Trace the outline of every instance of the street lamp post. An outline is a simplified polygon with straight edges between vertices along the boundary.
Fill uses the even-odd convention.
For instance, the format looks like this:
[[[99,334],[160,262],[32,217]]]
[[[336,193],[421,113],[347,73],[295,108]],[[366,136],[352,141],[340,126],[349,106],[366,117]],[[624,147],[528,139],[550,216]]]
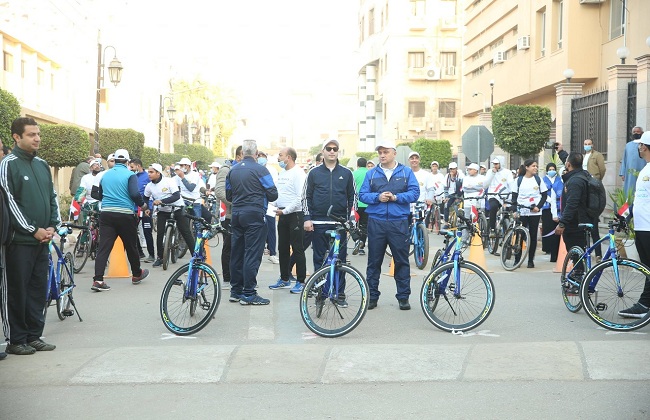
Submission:
[[[167,109],[168,117],[172,122],[175,116],[176,110],[173,103],[173,98],[169,97],[163,97],[163,95],[160,95],[159,116],[159,127],[158,152],[161,153],[162,149],[162,127],[164,114],[164,110],[165,100],[169,99],[169,105]]]
[[[99,126],[100,104],[100,92],[103,86],[104,78],[105,56],[106,49],[113,48],[114,56],[108,66],[109,76],[110,81],[116,86],[120,83],[122,74],[123,66],[116,56],[116,49],[112,46],[107,46],[103,50],[98,38],[98,61],[96,87],[96,99],[94,141],[94,145],[93,149],[95,154],[99,152]]]
[[[491,90],[491,91],[490,110],[492,111],[494,103],[494,87],[495,83],[494,79],[491,79],[489,83]]]

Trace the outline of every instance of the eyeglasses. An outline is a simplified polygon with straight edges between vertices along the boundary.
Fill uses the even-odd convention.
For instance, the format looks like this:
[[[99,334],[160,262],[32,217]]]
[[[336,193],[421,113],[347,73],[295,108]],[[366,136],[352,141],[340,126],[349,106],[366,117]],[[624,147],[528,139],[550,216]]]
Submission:
[[[338,152],[338,147],[332,146],[328,146],[324,148],[326,149],[325,150],[329,152]]]

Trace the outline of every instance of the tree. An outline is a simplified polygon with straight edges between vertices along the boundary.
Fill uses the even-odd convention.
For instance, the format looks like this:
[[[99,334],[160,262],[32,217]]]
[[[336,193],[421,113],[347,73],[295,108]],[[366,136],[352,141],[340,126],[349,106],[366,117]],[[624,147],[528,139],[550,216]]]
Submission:
[[[322,145],[316,145],[309,148],[309,155],[312,157],[316,156],[317,154],[321,152],[323,148]]]
[[[506,152],[526,158],[533,157],[542,151],[550,136],[551,120],[551,112],[549,108],[535,105],[506,105],[495,106],[492,112],[492,125],[495,143]]]
[[[135,157],[142,156],[142,152],[144,147],[144,134],[131,129],[100,128],[99,135],[100,140],[99,149],[100,154],[105,157],[119,149],[125,149],[129,152],[129,156]]]
[[[58,186],[58,169],[64,167],[74,167],[86,159],[89,155],[92,145],[88,133],[78,127],[67,125],[58,125],[40,124],[41,138],[41,142],[38,154],[42,158],[47,161],[50,166],[54,168],[54,183]]]
[[[160,163],[160,154],[156,148],[144,146],[141,155],[138,157],[142,160],[144,169],[149,167],[153,163]]]
[[[451,143],[447,140],[430,140],[423,138],[421,138],[410,144],[411,149],[418,152],[420,155],[420,166],[423,167],[428,168],[431,162],[435,160],[439,162],[439,168],[446,168],[452,159]]]
[[[11,134],[11,124],[15,119],[20,117],[21,107],[18,101],[14,95],[6,90],[0,89],[0,139],[5,146],[12,148],[14,143]]]
[[[206,147],[198,144],[176,144],[174,150],[175,148],[175,153],[189,158],[191,161],[196,162],[197,166],[206,166],[213,162],[215,157],[213,152]]]

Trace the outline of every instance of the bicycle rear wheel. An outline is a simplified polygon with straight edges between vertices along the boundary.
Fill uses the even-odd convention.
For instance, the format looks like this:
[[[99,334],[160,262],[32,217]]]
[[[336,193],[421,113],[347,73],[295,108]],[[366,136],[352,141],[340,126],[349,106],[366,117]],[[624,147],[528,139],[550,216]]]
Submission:
[[[480,233],[482,241],[483,249],[487,248],[488,246],[488,242],[489,232],[488,223],[487,219],[483,213],[481,213],[480,212],[478,221]]]
[[[74,314],[71,308],[72,306],[72,295],[74,283],[73,278],[73,258],[72,253],[65,253],[63,265],[59,265],[60,285],[59,290],[60,298],[56,300],[57,314],[60,320],[64,320],[68,317]],[[71,289],[65,293],[64,293],[67,289]]]
[[[582,307],[582,303],[579,290],[584,275],[587,271],[584,259],[578,261],[580,257],[584,254],[584,250],[578,246],[574,246],[568,251],[562,266],[561,279],[561,291],[565,305],[570,312],[577,313]],[[574,260],[578,260],[577,266],[573,266]]]
[[[525,228],[517,227],[516,228],[507,233],[504,239],[500,260],[503,268],[508,271],[512,271],[518,268],[522,265],[527,253],[530,240],[529,233]]]
[[[334,280],[330,278],[330,266],[325,266],[315,272],[307,281],[301,294],[300,303],[300,312],[304,323],[311,331],[323,337],[329,338],[342,336],[350,332],[359,325],[366,313],[368,302],[368,285],[362,274],[355,268],[346,264],[340,264],[335,267]],[[337,285],[339,290],[335,290]],[[345,275],[344,279],[340,278]]]
[[[171,262],[175,264],[177,262],[178,258],[179,257],[177,257],[180,238],[180,234],[179,230],[177,226],[175,226],[173,230],[173,234],[171,236],[170,252],[170,256]]]
[[[429,241],[428,232],[423,223],[418,223],[416,227],[415,237],[414,256],[415,261],[417,268],[423,270],[426,266],[428,261],[429,251]]]
[[[435,254],[432,263],[431,270],[432,270],[441,264],[441,258],[443,253],[443,249],[438,249]]]
[[[160,303],[160,312],[163,323],[170,332],[181,336],[194,334],[204,328],[211,320],[219,305],[221,297],[221,284],[218,274],[211,266],[203,262],[194,262],[192,268],[192,274],[197,282],[197,290],[193,296],[186,293],[188,285],[188,277],[190,263],[185,264],[172,274],[164,287]]]
[[[432,211],[430,215],[429,230],[435,234],[439,233],[440,229],[440,211],[438,206],[436,205],[433,211]]]
[[[170,254],[172,250],[173,234],[174,234],[172,225],[168,225],[165,230],[164,243],[163,247],[162,264],[163,270],[167,270],[169,264]]]
[[[458,273],[454,269],[454,262],[450,261],[435,268],[425,279],[420,292],[420,301],[422,309],[426,317],[433,325],[442,330],[450,332],[459,331],[468,331],[478,326],[488,318],[494,306],[495,298],[494,286],[490,277],[480,266],[468,261],[458,262],[459,268]],[[455,293],[459,284],[461,289],[458,297]]]
[[[92,239],[89,230],[82,230],[78,237],[73,251],[74,253],[74,273],[79,273],[83,268],[90,254],[91,244]]]
[[[582,282],[580,289],[580,293],[584,309],[588,316],[598,325],[609,330],[622,331],[630,331],[638,329],[650,323],[650,311],[643,318],[630,318],[622,316],[619,312],[632,306],[638,302],[650,273],[650,269],[639,262],[627,259],[617,259],[617,265],[618,277],[614,269],[614,260],[609,259],[598,264],[591,269]]]

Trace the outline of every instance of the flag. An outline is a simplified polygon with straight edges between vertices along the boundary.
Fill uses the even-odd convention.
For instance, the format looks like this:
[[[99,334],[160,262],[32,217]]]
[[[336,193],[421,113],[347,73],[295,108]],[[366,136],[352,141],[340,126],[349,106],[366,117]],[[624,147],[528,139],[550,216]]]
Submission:
[[[476,206],[474,205],[471,206],[471,211],[472,223],[476,223],[478,220],[478,210]]]
[[[226,218],[226,205],[222,200],[220,203],[220,221],[224,221]]]
[[[351,210],[350,216],[353,217],[356,222],[358,222],[360,217],[355,208],[353,207]]]
[[[629,205],[626,201],[618,210],[618,215],[624,218],[626,218],[628,217],[630,213],[629,209]]]
[[[76,221],[79,217],[81,210],[81,204],[74,199],[73,199],[70,206],[70,212],[72,219]]]

